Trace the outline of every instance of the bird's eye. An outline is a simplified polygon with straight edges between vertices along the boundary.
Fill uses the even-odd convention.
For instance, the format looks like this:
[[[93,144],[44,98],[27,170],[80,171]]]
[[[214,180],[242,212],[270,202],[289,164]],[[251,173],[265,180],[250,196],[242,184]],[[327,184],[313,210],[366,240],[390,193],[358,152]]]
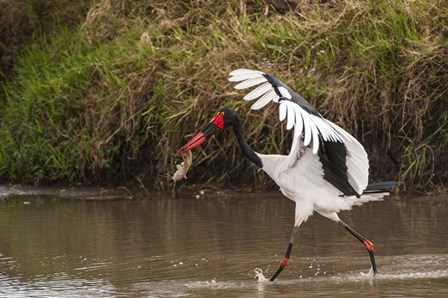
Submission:
[[[222,111],[219,112],[218,111],[212,119],[211,122],[212,122],[219,116],[224,116],[224,112]]]

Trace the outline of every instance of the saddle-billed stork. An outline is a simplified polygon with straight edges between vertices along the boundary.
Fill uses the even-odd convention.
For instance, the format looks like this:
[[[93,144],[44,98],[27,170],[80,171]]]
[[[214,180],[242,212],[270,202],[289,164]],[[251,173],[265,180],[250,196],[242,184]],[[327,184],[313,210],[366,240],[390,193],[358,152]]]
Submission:
[[[261,109],[269,103],[274,102],[279,104],[279,116],[281,121],[285,120],[288,131],[294,127],[292,145],[288,155],[257,153],[249,146],[245,138],[241,118],[235,110],[228,108],[220,109],[206,127],[183,146],[177,153],[183,153],[196,147],[216,133],[231,126],[242,151],[248,159],[267,173],[278,185],[282,194],[296,203],[294,225],[286,252],[276,272],[270,278],[270,282],[274,280],[288,264],[295,237],[301,224],[315,212],[338,223],[360,241],[369,253],[373,274],[377,273],[372,242],[368,240],[340,219],[337,213],[342,210],[349,210],[355,205],[360,205],[368,201],[379,200],[394,186],[393,182],[378,183],[368,186],[368,175],[369,163],[367,154],[364,148],[353,136],[337,125],[326,119],[301,96],[271,74],[249,69],[238,69],[230,73],[229,82],[239,82],[234,88],[240,90],[260,85],[243,98],[248,101],[258,99],[250,108],[256,110]]]

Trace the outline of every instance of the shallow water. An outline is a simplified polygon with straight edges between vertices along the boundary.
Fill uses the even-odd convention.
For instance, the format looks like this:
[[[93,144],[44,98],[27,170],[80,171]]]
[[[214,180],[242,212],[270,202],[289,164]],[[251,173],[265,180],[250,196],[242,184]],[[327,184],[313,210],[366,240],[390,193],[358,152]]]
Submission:
[[[146,198],[135,199],[122,195],[127,199],[85,200],[92,197],[82,193],[66,198],[41,192],[32,196],[22,193],[0,197],[0,297],[236,297],[290,297],[323,295],[344,297],[351,295],[410,297],[445,297],[448,292],[448,197],[390,198],[382,202],[374,202],[340,214],[341,218],[374,243],[379,273],[374,279],[368,275],[370,264],[368,255],[362,245],[343,229],[332,222],[316,214],[303,224],[293,250],[290,264],[274,283],[257,283],[255,269],[260,268],[267,277],[275,270],[286,249],[293,222],[294,204],[277,193],[239,194],[206,193],[197,200],[193,194],[172,199],[170,195],[154,194]]]

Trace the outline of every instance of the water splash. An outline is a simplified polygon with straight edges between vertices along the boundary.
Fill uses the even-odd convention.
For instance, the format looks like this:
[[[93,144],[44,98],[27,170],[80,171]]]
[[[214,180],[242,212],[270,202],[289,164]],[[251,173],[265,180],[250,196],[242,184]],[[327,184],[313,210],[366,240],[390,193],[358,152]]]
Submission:
[[[262,269],[258,268],[256,268],[252,271],[255,273],[255,277],[253,278],[256,278],[258,283],[265,283],[269,281],[263,274],[263,273]]]

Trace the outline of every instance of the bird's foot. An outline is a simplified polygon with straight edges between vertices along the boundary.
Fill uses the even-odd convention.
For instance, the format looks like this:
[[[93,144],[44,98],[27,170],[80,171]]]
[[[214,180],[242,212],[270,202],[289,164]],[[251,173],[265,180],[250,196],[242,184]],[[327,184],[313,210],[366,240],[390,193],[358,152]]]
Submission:
[[[372,266],[367,274],[368,275],[373,277],[378,273],[376,271]]]

